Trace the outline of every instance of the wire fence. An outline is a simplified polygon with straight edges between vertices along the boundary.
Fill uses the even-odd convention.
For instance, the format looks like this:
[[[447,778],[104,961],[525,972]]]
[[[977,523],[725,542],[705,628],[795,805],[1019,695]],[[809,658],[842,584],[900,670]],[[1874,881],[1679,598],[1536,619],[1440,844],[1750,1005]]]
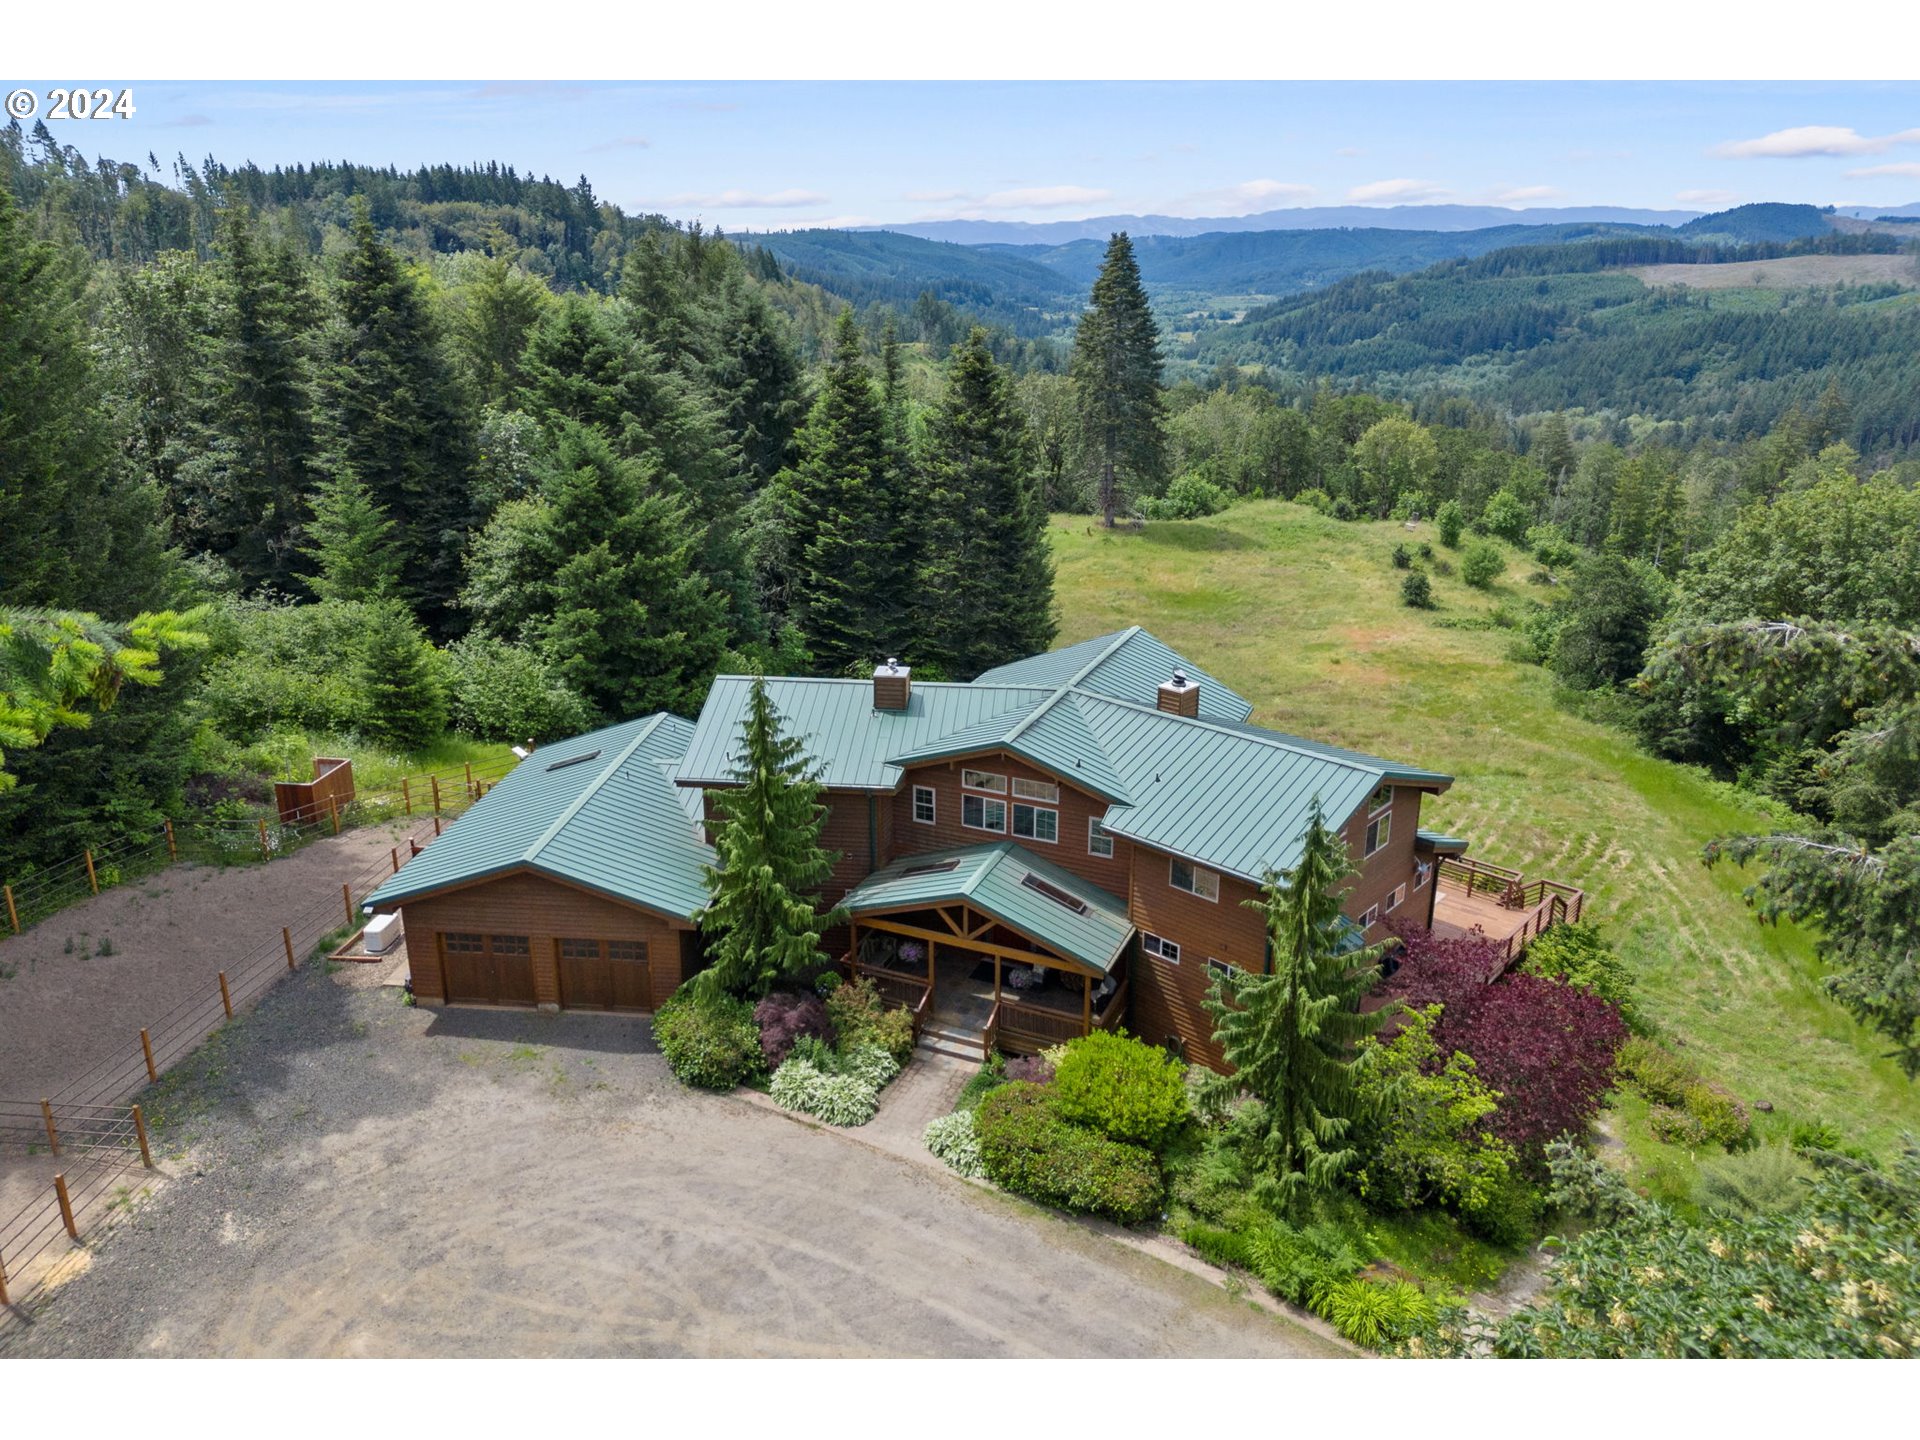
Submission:
[[[0,1224],[0,1338],[45,1295],[68,1249],[95,1237],[131,1206],[130,1172],[152,1164],[144,1117],[134,1100],[247,1006],[305,963],[325,963],[329,941],[360,927],[359,903],[409,857],[432,843],[448,821],[489,789],[497,775],[461,769],[457,791],[438,775],[421,777],[426,810],[403,845],[335,892],[286,917],[283,926],[242,959],[208,975],[195,992],[127,1037],[125,1047],[78,1075],[52,1096],[36,1099],[0,1099],[0,1154],[46,1155],[59,1167],[16,1213]],[[403,811],[413,804],[413,776],[399,793]],[[324,833],[335,833],[331,814]]]
[[[484,795],[517,761],[506,759],[407,776],[394,789],[364,792],[343,804],[334,804],[312,819],[294,822],[262,818],[247,820],[168,820],[152,830],[120,837],[99,848],[0,884],[0,956],[4,956],[4,940],[103,890],[146,877],[182,861],[224,865],[264,863],[296,852],[314,841],[350,828],[418,815],[456,816]]]

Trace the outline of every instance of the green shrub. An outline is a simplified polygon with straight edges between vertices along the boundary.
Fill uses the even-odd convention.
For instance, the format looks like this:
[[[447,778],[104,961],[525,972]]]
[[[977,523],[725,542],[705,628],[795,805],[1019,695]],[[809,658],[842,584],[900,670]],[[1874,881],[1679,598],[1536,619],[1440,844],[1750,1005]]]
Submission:
[[[968,1178],[986,1179],[973,1110],[963,1109],[935,1119],[925,1129],[923,1138],[927,1149],[955,1172]]]
[[[1196,474],[1189,473],[1178,477],[1169,484],[1164,496],[1158,498],[1148,497],[1139,502],[1141,512],[1147,519],[1174,520],[1202,518],[1225,510],[1232,500],[1226,491]]]
[[[1634,976],[1595,923],[1579,922],[1554,925],[1534,939],[1524,953],[1521,969],[1527,973],[1558,979],[1594,994],[1619,1008],[1624,1016],[1631,1015],[1634,985]]]
[[[1803,1203],[1814,1171],[1790,1147],[1764,1146],[1738,1153],[1715,1157],[1701,1163],[1695,1180],[1695,1200],[1705,1210],[1731,1214],[1752,1215],[1785,1212]]]
[[[913,1051],[912,1015],[904,1006],[887,1007],[871,981],[863,975],[833,988],[825,997],[828,1016],[842,1051],[849,1052],[867,1044],[886,1050],[897,1062],[904,1064]]]
[[[843,984],[843,978],[839,972],[832,970],[828,970],[821,973],[814,982],[815,992],[824,999],[829,996]]]
[[[1405,570],[1411,568],[1413,556],[1407,545],[1402,543],[1396,545],[1391,553],[1391,562],[1394,568]]]
[[[1552,1183],[1545,1198],[1552,1205],[1566,1213],[1605,1225],[1614,1224],[1639,1210],[1640,1200],[1619,1172],[1565,1137],[1548,1143],[1544,1151]]]
[[[1511,1170],[1477,1195],[1473,1204],[1458,1207],[1462,1222],[1469,1231],[1495,1244],[1509,1247],[1521,1245],[1535,1237],[1543,1204],[1543,1194],[1518,1173]]]
[[[1442,544],[1456,550],[1459,546],[1465,521],[1463,509],[1457,501],[1449,499],[1440,505],[1434,516],[1435,525]]]
[[[474,635],[447,649],[451,725],[462,732],[485,740],[546,742],[590,729],[593,717],[588,705],[534,651],[493,638]]]
[[[878,1108],[878,1087],[860,1075],[824,1070],[796,1046],[795,1051],[773,1074],[769,1093],[780,1107],[809,1114],[831,1125],[849,1128],[866,1124]]]
[[[1240,1232],[1197,1221],[1184,1226],[1180,1232],[1181,1239],[1205,1258],[1218,1266],[1252,1269],[1248,1239]]]
[[[1697,1082],[1686,1089],[1683,1098],[1684,1109],[1698,1122],[1707,1140],[1731,1150],[1745,1143],[1751,1132],[1751,1120],[1747,1107],[1735,1097],[1722,1089],[1704,1082]]]
[[[1322,1223],[1299,1228],[1265,1215],[1243,1230],[1249,1267],[1272,1294],[1296,1304],[1309,1304],[1313,1296],[1350,1278],[1362,1268],[1364,1260],[1339,1228]]]
[[[1070,1211],[1105,1215],[1126,1224],[1138,1223],[1158,1213],[1163,1189],[1155,1157],[1144,1149],[1108,1139],[1062,1118],[1054,1108],[1051,1088],[1014,1081],[993,1092],[975,1112],[982,1162],[988,1178],[1008,1191]]]
[[[1377,1282],[1356,1276],[1328,1286],[1314,1296],[1312,1308],[1351,1341],[1375,1349],[1404,1339],[1432,1325],[1436,1314],[1432,1302],[1415,1286],[1404,1280]]]
[[[1425,570],[1413,569],[1404,577],[1401,587],[1402,602],[1410,608],[1423,609],[1435,609],[1435,601],[1431,582]]]
[[[1681,1108],[1667,1105],[1655,1105],[1650,1112],[1649,1121],[1652,1132],[1659,1141],[1694,1149],[1704,1146],[1708,1139],[1705,1127],[1698,1117]]]
[[[996,1052],[963,1087],[955,1103],[955,1110],[974,1110],[992,1092],[1007,1083],[1006,1060]]]
[[[1333,501],[1324,490],[1317,488],[1310,488],[1299,493],[1293,497],[1295,503],[1302,505],[1324,516],[1333,514]]]
[[[1469,545],[1462,554],[1460,573],[1464,582],[1476,588],[1488,589],[1506,569],[1506,558],[1498,546],[1486,541],[1476,541]]]
[[[1057,1065],[1053,1082],[1058,1112],[1064,1119],[1085,1125],[1112,1140],[1158,1149],[1189,1114],[1184,1065],[1165,1051],[1123,1033],[1097,1032],[1071,1041]]]
[[[1631,1038],[1622,1045],[1616,1063],[1619,1070],[1642,1095],[1655,1105],[1676,1106],[1683,1105],[1686,1089],[1700,1079],[1696,1067],[1655,1042],[1642,1038]]]
[[[653,1027],[656,1043],[678,1079],[686,1085],[725,1091],[765,1073],[758,1028],[753,1021],[751,1004],[730,996],[706,997],[695,995],[684,985],[654,1014]]]

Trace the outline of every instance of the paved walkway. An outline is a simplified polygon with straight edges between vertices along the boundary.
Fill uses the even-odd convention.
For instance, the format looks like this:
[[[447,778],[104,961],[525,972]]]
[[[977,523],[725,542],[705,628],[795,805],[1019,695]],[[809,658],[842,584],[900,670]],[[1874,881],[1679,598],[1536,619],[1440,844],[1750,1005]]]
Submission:
[[[854,1134],[876,1147],[917,1160],[930,1160],[922,1139],[927,1123],[951,1111],[962,1088],[979,1071],[979,1062],[924,1047],[917,1049],[903,1073],[882,1092],[881,1104],[874,1118]]]

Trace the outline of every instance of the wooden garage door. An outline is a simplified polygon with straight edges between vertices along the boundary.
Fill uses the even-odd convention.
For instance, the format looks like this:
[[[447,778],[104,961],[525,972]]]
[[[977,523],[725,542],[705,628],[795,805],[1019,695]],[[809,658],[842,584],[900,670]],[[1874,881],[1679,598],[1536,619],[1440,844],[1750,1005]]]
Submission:
[[[648,948],[644,942],[561,938],[556,942],[561,1003],[565,1009],[648,1010],[652,1008]]]
[[[527,936],[500,935],[448,932],[442,935],[442,952],[446,999],[450,1002],[491,1004],[532,1007],[537,1003],[530,942]]]

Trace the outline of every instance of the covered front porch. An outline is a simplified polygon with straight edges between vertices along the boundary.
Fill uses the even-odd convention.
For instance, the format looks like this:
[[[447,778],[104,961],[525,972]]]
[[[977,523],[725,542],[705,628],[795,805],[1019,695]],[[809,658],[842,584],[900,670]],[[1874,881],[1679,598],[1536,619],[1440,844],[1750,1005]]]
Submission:
[[[844,965],[914,1012],[916,1032],[950,1046],[1025,1055],[1122,1022],[1128,1001],[1124,962],[1134,933],[1119,900],[1008,842],[904,858],[876,873],[846,897],[852,939]]]

